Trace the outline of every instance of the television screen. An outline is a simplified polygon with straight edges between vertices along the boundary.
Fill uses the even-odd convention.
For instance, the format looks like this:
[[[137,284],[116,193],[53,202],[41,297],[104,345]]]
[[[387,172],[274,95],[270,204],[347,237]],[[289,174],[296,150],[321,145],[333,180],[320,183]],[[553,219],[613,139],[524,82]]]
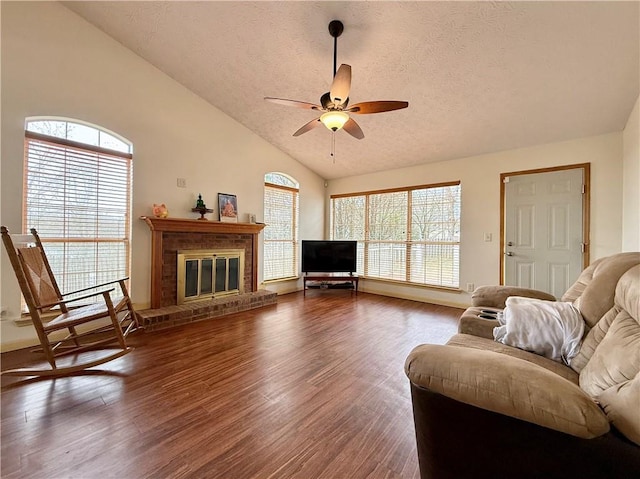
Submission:
[[[356,263],[357,241],[332,241],[310,240],[302,240],[302,272],[353,273],[356,271]]]

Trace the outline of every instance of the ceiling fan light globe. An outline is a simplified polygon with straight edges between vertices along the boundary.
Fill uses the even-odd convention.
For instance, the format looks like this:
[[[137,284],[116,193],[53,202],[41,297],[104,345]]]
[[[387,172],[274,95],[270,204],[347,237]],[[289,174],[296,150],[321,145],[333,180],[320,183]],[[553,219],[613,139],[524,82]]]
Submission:
[[[342,111],[330,111],[321,115],[320,119],[323,124],[330,130],[335,132],[343,127],[345,123],[349,120],[349,115]]]

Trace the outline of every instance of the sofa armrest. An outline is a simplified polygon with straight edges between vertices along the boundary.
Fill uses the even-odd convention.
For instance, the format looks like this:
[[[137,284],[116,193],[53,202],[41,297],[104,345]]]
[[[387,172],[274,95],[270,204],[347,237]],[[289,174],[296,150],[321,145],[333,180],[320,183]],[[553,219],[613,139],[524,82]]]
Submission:
[[[553,301],[557,300],[554,296],[548,293],[536,290],[502,285],[495,285],[493,286],[481,286],[475,289],[472,295],[472,302],[473,306],[500,308],[505,308],[506,299],[511,296],[518,296]]]
[[[522,420],[578,437],[590,439],[609,432],[609,423],[605,415],[596,403],[576,385],[552,372],[524,360],[489,351],[442,345],[420,345],[411,352],[405,363],[405,372],[412,383],[463,403]]]
[[[467,334],[494,340],[493,331],[494,328],[500,326],[499,322],[496,320],[480,318],[481,309],[477,307],[469,307],[460,317],[458,323],[458,333]]]

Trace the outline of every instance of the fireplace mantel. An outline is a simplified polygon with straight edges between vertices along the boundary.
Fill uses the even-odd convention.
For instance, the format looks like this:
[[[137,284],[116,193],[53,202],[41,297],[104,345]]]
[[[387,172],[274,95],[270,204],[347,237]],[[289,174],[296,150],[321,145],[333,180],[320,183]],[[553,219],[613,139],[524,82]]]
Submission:
[[[236,223],[177,218],[162,218],[141,216],[140,219],[144,220],[152,231],[189,232],[220,233],[258,234],[265,226],[264,224],[242,223]]]
[[[258,270],[258,235],[264,228],[265,224],[241,223],[233,223],[176,218],[160,218],[143,216],[139,218],[145,221],[152,232],[151,243],[151,308],[158,308],[167,306],[166,302],[168,298],[167,287],[163,292],[163,269],[165,261],[174,262],[175,251],[163,244],[167,235],[174,236],[178,234],[188,242],[190,234],[215,238],[221,235],[242,235],[251,251],[249,253],[251,259],[247,268],[251,268],[251,291],[255,292],[258,288],[257,268]],[[197,249],[195,245],[184,249]]]

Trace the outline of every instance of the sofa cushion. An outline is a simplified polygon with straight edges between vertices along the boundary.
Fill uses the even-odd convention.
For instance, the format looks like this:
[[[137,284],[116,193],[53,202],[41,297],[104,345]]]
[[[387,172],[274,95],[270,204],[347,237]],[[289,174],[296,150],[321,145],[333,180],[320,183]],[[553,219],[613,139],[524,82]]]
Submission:
[[[416,347],[405,361],[405,371],[412,383],[461,402],[526,421],[545,427],[586,439],[597,437],[609,432],[609,423],[605,415],[594,401],[577,386],[550,371],[524,360],[489,351],[469,348],[428,344]],[[496,444],[498,452],[501,445]]]
[[[595,351],[595,350],[605,336],[611,324],[620,311],[619,307],[614,305],[601,319],[593,328],[588,331],[582,342],[580,350],[572,360],[570,366],[578,373],[580,373],[588,363]]]
[[[619,280],[615,290],[615,304],[595,329],[601,332],[588,339],[596,340],[603,336],[596,345],[588,362],[580,373],[580,384],[583,389],[594,397],[610,387],[635,377],[640,368],[640,265],[628,270]]]
[[[560,363],[536,354],[502,344],[497,342],[492,339],[484,338],[466,334],[455,334],[447,343],[447,345],[484,350],[491,351],[518,358],[537,365],[557,374],[577,385],[579,381],[579,377],[577,373],[570,368]]]
[[[598,400],[609,420],[613,425],[629,439],[640,446],[640,372],[633,379],[614,386],[606,390],[598,396]]]
[[[640,370],[640,324],[623,309],[617,315],[603,339],[597,347],[592,357],[580,374],[580,386],[595,399],[601,393],[611,387],[622,383],[634,377]]]
[[[617,284],[615,296],[615,305],[594,329],[598,334],[593,335],[593,341],[603,336],[595,347],[589,361],[580,373],[580,387],[601,404],[610,421],[631,440],[640,444],[640,266],[636,266],[623,275]]]
[[[640,264],[640,252],[628,252],[607,257],[597,260],[581,273],[577,280],[561,299],[563,301],[572,302],[580,311],[586,323],[588,328],[592,328],[614,304],[614,297],[618,281],[623,274],[636,265]]]

